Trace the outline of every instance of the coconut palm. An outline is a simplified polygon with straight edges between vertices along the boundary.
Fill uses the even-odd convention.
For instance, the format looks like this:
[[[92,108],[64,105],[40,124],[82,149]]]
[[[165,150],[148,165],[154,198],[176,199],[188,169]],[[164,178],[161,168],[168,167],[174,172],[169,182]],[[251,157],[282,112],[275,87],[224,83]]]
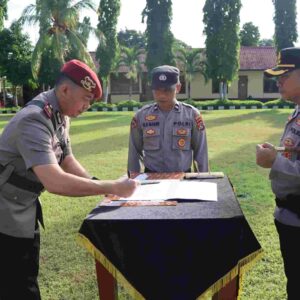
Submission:
[[[34,24],[39,22],[39,31],[40,37],[34,49],[32,57],[32,73],[36,79],[42,63],[43,53],[50,52],[57,62],[58,61],[62,66],[69,53],[76,51],[78,57],[94,69],[94,63],[87,49],[80,38],[78,32],[78,28],[80,28],[79,14],[82,9],[91,9],[95,11],[95,8],[91,0],[81,0],[77,1],[71,0],[36,0],[36,4],[31,4],[24,9],[21,19],[22,23]]]
[[[137,82],[139,80],[142,73],[142,63],[140,60],[140,55],[146,52],[138,47],[129,48],[127,47],[121,47],[121,51],[119,63],[119,66],[126,66],[128,69],[125,76],[129,79],[129,100],[131,100],[132,96],[132,86],[133,82]]]
[[[188,92],[188,97],[190,100],[191,92],[191,82],[196,72],[200,72],[204,77],[207,81],[207,77],[205,71],[205,63],[203,59],[202,52],[200,49],[194,48],[195,49],[189,48],[184,48],[180,47],[175,50],[176,55],[175,56],[176,61],[178,68],[182,70],[185,76],[186,82],[187,82]]]

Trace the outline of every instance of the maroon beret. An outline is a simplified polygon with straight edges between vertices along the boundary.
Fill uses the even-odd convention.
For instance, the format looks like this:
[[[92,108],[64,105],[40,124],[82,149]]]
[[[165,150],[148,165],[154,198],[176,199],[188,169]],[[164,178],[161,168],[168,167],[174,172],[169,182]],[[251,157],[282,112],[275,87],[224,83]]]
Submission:
[[[84,63],[78,60],[74,59],[67,62],[62,66],[61,71],[64,74],[68,77],[78,85],[82,87],[88,91],[93,93],[95,98],[96,99],[100,98],[102,94],[102,88],[100,82],[96,73],[88,66]]]

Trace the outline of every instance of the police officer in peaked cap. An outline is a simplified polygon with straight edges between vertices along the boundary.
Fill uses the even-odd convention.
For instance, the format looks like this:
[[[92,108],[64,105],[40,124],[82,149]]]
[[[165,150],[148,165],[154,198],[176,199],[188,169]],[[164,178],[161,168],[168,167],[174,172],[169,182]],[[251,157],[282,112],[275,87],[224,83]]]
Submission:
[[[143,172],[142,165],[143,163],[145,172],[190,172],[194,161],[197,171],[204,172],[208,171],[208,157],[206,133],[203,119],[199,111],[193,106],[177,101],[176,94],[181,90],[181,84],[179,80],[180,74],[179,69],[173,66],[165,65],[152,69],[152,81],[151,85],[155,103],[143,107],[136,113],[131,122],[129,142],[128,167],[128,172]]]
[[[132,194],[136,186],[136,181],[129,179],[110,181],[100,181],[90,175],[75,158],[72,152],[69,135],[69,117],[76,117],[88,109],[93,100],[101,97],[102,91],[97,75],[86,65],[78,60],[72,60],[63,65],[55,86],[52,90],[40,94],[30,102],[12,118],[4,130],[0,138],[0,300],[33,300],[40,299],[40,293],[37,280],[39,265],[39,250],[40,244],[39,223],[43,224],[41,205],[38,198],[43,190],[59,195],[70,196],[85,196],[105,194],[113,194],[126,197]]]
[[[275,224],[279,237],[281,253],[283,258],[285,272],[287,279],[287,290],[288,300],[296,300],[300,299],[299,285],[300,255],[300,245],[298,241],[300,240],[300,139],[300,112],[299,108],[300,102],[300,48],[291,47],[283,49],[279,53],[277,65],[274,67],[265,71],[265,76],[277,78],[277,85],[282,98],[296,104],[294,112],[289,116],[282,136],[280,140],[280,148],[275,148],[272,144],[267,142],[257,145],[256,161],[258,165],[264,168],[270,168],[270,177],[272,189],[275,195],[276,206],[274,215],[275,219]]]

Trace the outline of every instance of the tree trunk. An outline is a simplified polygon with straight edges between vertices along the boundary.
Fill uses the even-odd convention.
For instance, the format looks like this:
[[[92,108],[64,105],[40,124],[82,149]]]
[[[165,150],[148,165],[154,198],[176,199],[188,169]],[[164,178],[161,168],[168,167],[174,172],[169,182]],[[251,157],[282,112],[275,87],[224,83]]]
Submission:
[[[129,91],[129,100],[131,100],[132,96],[132,80],[130,77]]]
[[[227,82],[225,82],[227,81],[223,82],[223,98],[224,96],[223,100],[226,100],[227,98]]]
[[[221,80],[219,83],[219,97],[222,102],[224,100],[224,96],[223,91],[224,93],[223,87],[223,83]]]
[[[192,98],[191,97],[191,83],[192,82],[188,81],[188,99]]]

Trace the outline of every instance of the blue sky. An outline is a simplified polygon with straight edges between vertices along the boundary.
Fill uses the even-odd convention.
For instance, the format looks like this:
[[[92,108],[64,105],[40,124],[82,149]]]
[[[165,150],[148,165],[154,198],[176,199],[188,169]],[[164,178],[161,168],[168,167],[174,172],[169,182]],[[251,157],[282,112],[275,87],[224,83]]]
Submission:
[[[206,0],[173,0],[173,17],[171,29],[175,37],[194,47],[203,47],[205,43],[205,36],[203,36],[203,25],[202,21],[203,17],[202,10]],[[242,0],[241,19],[241,27],[246,22],[252,21],[255,25],[259,27],[261,38],[271,38],[274,33],[274,26],[273,19],[274,9],[272,0]],[[146,0],[121,0],[121,11],[118,23],[118,29],[133,29],[141,31],[145,31],[146,25],[141,23],[141,13],[146,4]],[[33,0],[8,0],[9,19],[6,23],[7,27],[12,20],[20,17],[23,10],[26,6],[36,2]],[[38,32],[36,27],[30,27],[26,29],[29,34],[34,44],[38,38]],[[97,45],[95,38],[90,38],[88,48],[92,51],[96,49]],[[92,24],[97,25],[97,17],[95,13],[85,12],[86,15],[91,17]],[[297,0],[298,22],[298,33],[300,36],[300,0]],[[96,6],[100,3],[95,0]]]

